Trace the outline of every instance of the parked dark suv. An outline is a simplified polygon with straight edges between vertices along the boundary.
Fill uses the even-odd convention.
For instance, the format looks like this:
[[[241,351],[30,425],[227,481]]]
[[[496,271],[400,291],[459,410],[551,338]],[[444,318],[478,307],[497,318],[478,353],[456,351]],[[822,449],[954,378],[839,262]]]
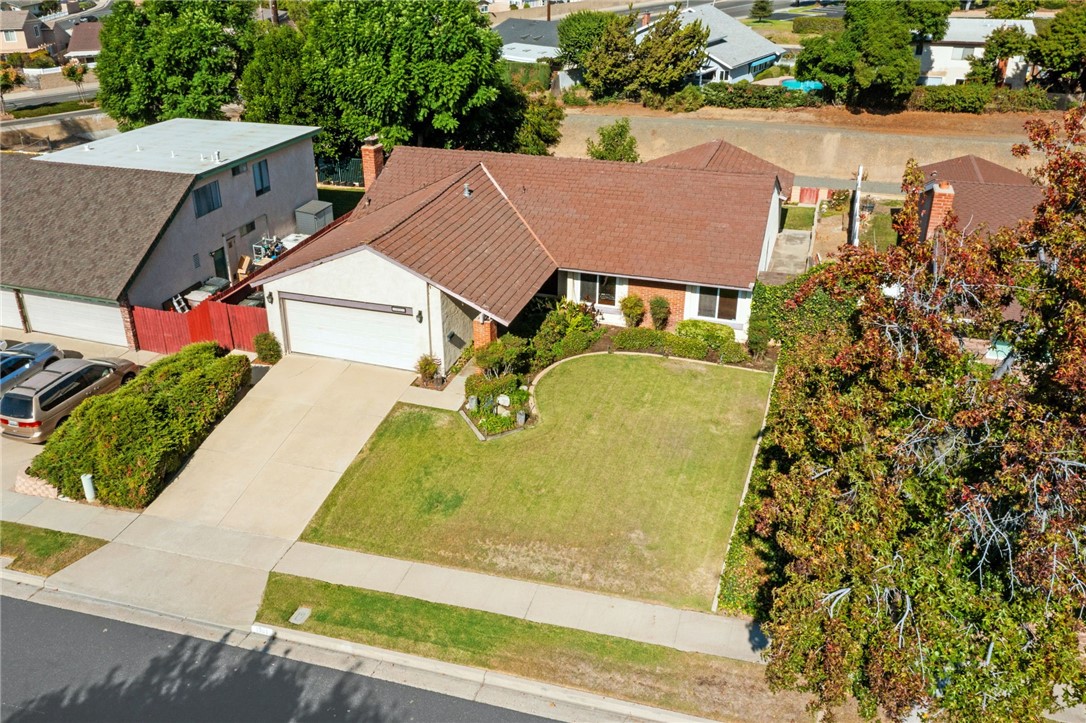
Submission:
[[[3,436],[33,443],[43,443],[63,420],[86,398],[115,390],[135,376],[137,371],[136,364],[122,359],[111,358],[107,359],[63,359],[53,363],[4,394],[0,401],[0,426]]]

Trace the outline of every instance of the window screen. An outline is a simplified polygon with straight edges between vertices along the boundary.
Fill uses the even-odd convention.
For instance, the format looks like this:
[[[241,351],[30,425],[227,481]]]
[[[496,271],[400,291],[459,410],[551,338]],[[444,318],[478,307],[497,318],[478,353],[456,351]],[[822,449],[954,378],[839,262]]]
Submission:
[[[196,189],[193,193],[196,217],[199,218],[221,207],[221,199],[218,181],[212,181],[212,182]]]

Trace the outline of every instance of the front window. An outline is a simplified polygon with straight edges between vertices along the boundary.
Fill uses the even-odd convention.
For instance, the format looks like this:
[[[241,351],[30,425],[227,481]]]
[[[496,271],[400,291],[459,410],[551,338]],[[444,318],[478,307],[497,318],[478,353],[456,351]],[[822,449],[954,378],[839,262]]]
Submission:
[[[580,295],[580,301],[595,305],[612,306],[616,305],[616,293],[617,281],[616,277],[591,274],[581,274]]]
[[[253,166],[253,176],[256,195],[259,196],[270,191],[270,180],[267,159],[260,161]]]
[[[955,60],[967,60],[974,57],[976,49],[971,47],[967,48],[955,47],[952,52],[952,58]]]
[[[218,181],[212,181],[212,182],[196,189],[193,193],[196,217],[199,218],[221,207],[221,199]]]
[[[700,287],[699,294],[698,316],[723,320],[735,320],[737,316],[737,311],[739,292],[735,290],[719,289],[708,287]]]
[[[5,30],[3,33],[3,38],[5,42],[15,42],[16,38],[16,34],[15,31]]]

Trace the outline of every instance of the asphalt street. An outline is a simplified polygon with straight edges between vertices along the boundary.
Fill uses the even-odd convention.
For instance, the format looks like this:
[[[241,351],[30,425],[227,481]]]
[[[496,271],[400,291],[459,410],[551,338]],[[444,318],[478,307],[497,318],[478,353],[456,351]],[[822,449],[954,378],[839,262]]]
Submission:
[[[354,721],[390,723],[426,721],[485,723],[527,723],[546,719],[358,675],[144,627],[4,597],[0,599],[0,719],[3,723],[64,721],[74,723],[89,721],[189,722]]]

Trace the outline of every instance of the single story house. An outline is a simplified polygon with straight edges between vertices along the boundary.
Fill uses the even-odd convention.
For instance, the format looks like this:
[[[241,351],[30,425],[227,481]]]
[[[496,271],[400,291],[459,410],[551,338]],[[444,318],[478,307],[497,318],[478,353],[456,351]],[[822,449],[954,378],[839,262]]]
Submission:
[[[373,141],[362,148],[368,194],[347,221],[306,241],[260,273],[258,283],[266,294],[269,326],[289,351],[411,369],[423,353],[439,357],[444,369],[454,363],[467,343],[484,343],[498,336],[498,325],[508,326],[539,292],[593,303],[608,324],[623,325],[620,300],[635,293],[646,302],[659,294],[670,301],[670,326],[684,319],[703,319],[730,326],[745,339],[755,278],[768,267],[780,224],[781,202],[791,190],[792,174],[720,140],[642,164],[398,146],[385,164],[384,150]]]
[[[69,60],[75,59],[84,62],[95,62],[101,50],[99,35],[102,23],[96,22],[86,22],[74,25],[70,31],[70,37],[64,57]],[[53,32],[58,32],[56,27]]]
[[[0,10],[0,56],[5,57],[9,54],[18,52],[27,53],[38,49],[46,44],[45,33],[45,27],[39,19],[27,10]]]
[[[967,155],[921,166],[925,179],[925,195],[921,210],[922,233],[926,237],[929,231],[939,226],[952,209],[957,217],[959,229],[967,233],[983,226],[992,232],[1004,227],[1015,227],[1020,221],[1032,218],[1036,207],[1042,198],[1042,191],[1027,175],[973,155]]]
[[[503,59],[514,62],[527,63],[534,63],[543,58],[557,58],[559,51],[557,27],[558,21],[534,20],[509,17],[492,29],[499,34],[503,42],[502,53]]]
[[[775,64],[786,53],[784,48],[770,41],[737,19],[710,4],[680,10],[680,21],[684,27],[698,21],[709,31],[706,48],[707,59],[696,75],[696,83],[753,81],[758,74]],[[641,24],[635,31],[638,38],[642,38],[654,22]]]
[[[312,139],[320,129],[313,127],[187,119],[175,119],[38,157],[4,156],[0,215],[3,219],[3,263],[0,267],[0,322],[3,326],[134,347],[131,306],[168,308],[174,298],[216,276],[230,281],[235,276],[239,261],[264,236],[293,234],[296,209],[317,198]]]
[[[996,29],[1007,27],[1018,27],[1031,37],[1036,35],[1035,23],[1029,19],[1014,20],[1006,19],[950,17],[947,32],[941,40],[933,42],[928,41],[917,43],[916,52],[920,56],[921,72],[918,85],[954,85],[963,83],[971,68],[970,59],[974,57],[982,57],[986,39]],[[1022,56],[1009,58],[1004,69],[1004,83],[1013,88],[1020,88],[1026,83],[1030,65]]]

